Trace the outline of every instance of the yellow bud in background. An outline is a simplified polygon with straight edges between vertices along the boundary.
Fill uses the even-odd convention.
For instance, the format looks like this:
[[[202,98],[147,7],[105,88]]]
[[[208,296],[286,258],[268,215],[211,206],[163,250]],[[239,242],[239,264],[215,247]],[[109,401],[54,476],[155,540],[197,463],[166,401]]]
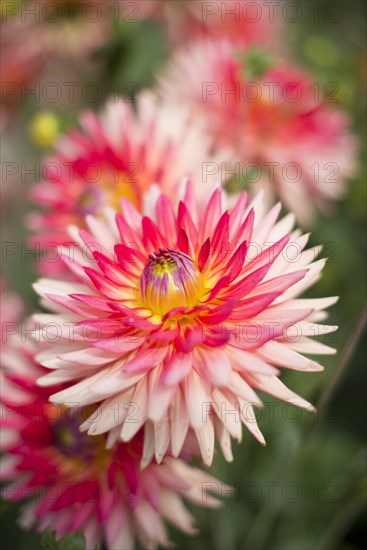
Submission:
[[[59,122],[58,118],[53,112],[44,111],[35,115],[31,121],[30,126],[30,133],[33,140],[36,144],[42,147],[50,147],[54,143],[57,138],[59,134]]]

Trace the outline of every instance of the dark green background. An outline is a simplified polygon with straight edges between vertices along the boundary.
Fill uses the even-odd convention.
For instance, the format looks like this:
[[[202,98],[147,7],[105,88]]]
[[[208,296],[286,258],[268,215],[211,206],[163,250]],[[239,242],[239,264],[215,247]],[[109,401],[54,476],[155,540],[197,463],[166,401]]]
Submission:
[[[365,40],[366,16],[364,2],[343,0],[339,2],[301,1],[302,17],[299,22],[287,25],[284,39],[294,58],[314,71],[317,82],[337,82],[340,102],[351,114],[355,131],[362,137],[358,176],[348,184],[348,193],[330,217],[319,216],[312,235],[312,243],[325,244],[325,256],[333,253],[321,280],[308,294],[315,296],[339,295],[341,301],[330,310],[330,323],[341,325],[332,342],[339,354],[329,358],[320,358],[327,369],[317,374],[285,373],[283,379],[293,389],[315,404],[324,397],[327,406],[316,417],[262,396],[267,404],[259,419],[259,424],[267,440],[267,447],[263,448],[245,430],[242,445],[233,444],[235,463],[227,464],[219,452],[210,471],[236,489],[236,497],[222,497],[226,505],[219,511],[192,508],[201,534],[191,540],[172,529],[172,537],[179,549],[248,550],[356,550],[365,546],[366,530],[362,520],[366,497],[365,435],[366,407],[365,346],[352,340],[359,328],[366,295],[365,277],[366,167],[364,151],[365,130],[366,60]],[[101,80],[107,98],[114,83],[135,82],[138,88],[151,84],[157,67],[161,66],[167,55],[161,30],[155,23],[116,25],[109,45],[95,54],[95,77]],[[24,533],[16,526],[17,506],[5,502],[0,506],[5,548],[17,550],[35,550],[42,547],[39,537],[31,533]],[[24,242],[23,216],[31,208],[26,199],[27,185],[19,183],[19,200],[3,207],[3,241]],[[25,263],[18,254],[4,261],[3,269],[13,285],[26,300],[30,311],[37,303],[30,286],[35,277],[30,256]],[[10,132],[18,144],[12,158],[40,159],[44,152],[35,148],[26,132],[30,120],[38,105],[27,104],[18,116],[17,123]],[[66,128],[76,120],[77,109],[63,107],[59,111],[61,124]],[[342,371],[338,384],[330,394],[325,395],[339,367]],[[320,22],[315,22],[315,8],[320,10]],[[75,542],[68,548],[75,550],[80,547]],[[272,483],[274,490],[273,497],[269,489]]]

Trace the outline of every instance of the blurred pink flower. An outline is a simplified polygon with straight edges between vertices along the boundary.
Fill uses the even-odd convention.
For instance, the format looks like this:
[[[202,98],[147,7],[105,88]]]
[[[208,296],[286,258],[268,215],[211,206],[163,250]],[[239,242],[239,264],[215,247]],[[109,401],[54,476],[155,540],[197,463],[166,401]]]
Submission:
[[[183,504],[182,498],[207,507],[218,507],[221,503],[208,493],[204,488],[220,487],[219,482],[199,469],[191,467],[181,460],[169,457],[160,465],[153,461],[143,470],[139,467],[142,456],[142,435],[138,434],[128,443],[113,443],[104,436],[92,437],[78,430],[79,419],[90,415],[94,408],[70,410],[49,404],[46,389],[37,387],[31,373],[20,375],[15,367],[12,372],[6,374],[6,384],[2,396],[2,451],[6,451],[1,462],[1,480],[8,482],[3,489],[3,498],[11,501],[28,500],[21,513],[20,523],[23,528],[35,527],[41,532],[48,527],[56,531],[57,538],[77,530],[82,530],[86,538],[86,550],[94,550],[101,541],[110,549],[132,549],[136,538],[146,548],[154,548],[158,545],[169,546],[165,525],[168,521],[189,535],[196,533],[192,517]]]
[[[0,59],[1,100],[0,119],[0,130],[1,132],[6,128],[19,105],[25,102],[24,96],[24,86],[31,82],[36,78],[40,71],[44,61],[44,57],[42,49],[37,41],[31,43],[24,47],[25,34],[24,27],[20,22],[11,20],[9,24],[5,23],[1,24]]]
[[[238,176],[252,166],[256,171],[249,181],[268,181],[268,191],[278,193],[283,202],[306,224],[310,221],[315,206],[325,208],[330,200],[340,198],[343,192],[345,180],[353,175],[356,165],[356,138],[351,134],[349,116],[336,106],[332,88],[328,89],[329,99],[323,97],[322,88],[311,75],[283,61],[274,60],[271,55],[256,48],[236,49],[228,42],[207,40],[195,43],[191,48],[180,51],[172,60],[161,80],[161,91],[164,97],[190,106],[194,118],[204,121],[208,133],[213,135],[218,146],[224,145],[233,150],[234,156],[241,164]]]
[[[66,229],[72,223],[83,227],[86,214],[99,215],[105,206],[118,207],[120,198],[126,196],[139,210],[143,208],[146,193],[151,184],[156,184],[166,194],[174,197],[183,177],[194,177],[198,184],[198,192],[203,197],[207,195],[209,183],[202,182],[203,162],[211,159],[210,140],[199,125],[189,119],[188,112],[180,106],[160,105],[153,94],[146,92],[137,96],[137,113],[133,110],[132,105],[121,98],[109,102],[102,117],[88,111],[81,119],[82,131],[72,130],[58,142],[56,155],[45,160],[42,173],[45,180],[33,189],[34,202],[44,208],[42,212],[32,214],[29,221],[30,228],[36,231],[32,244],[48,250],[51,260],[55,258],[48,245],[70,242]],[[44,261],[42,270],[49,274],[60,269],[60,262]]]
[[[42,50],[49,60],[62,59],[68,59],[68,62],[86,60],[90,54],[109,41],[112,27],[112,12],[111,7],[112,3],[106,0],[28,0],[24,5],[20,5],[13,16],[8,19],[9,23],[16,21],[21,22],[25,35],[27,47],[35,42]]]
[[[33,359],[34,351],[33,343],[25,338],[25,327],[31,332],[33,325],[31,321],[25,322],[23,318],[25,311],[25,306],[20,296],[15,292],[9,289],[6,279],[2,276],[0,280],[1,288],[0,312],[1,328],[1,346],[0,379],[1,395],[6,395],[9,400],[18,401],[20,402],[25,396],[23,389],[8,382],[7,374],[11,373],[17,376],[23,376],[37,378],[41,371],[39,366],[35,366]],[[6,437],[2,432],[2,439]]]
[[[249,44],[254,43],[268,46],[276,42],[281,30],[281,18],[279,9],[272,9],[271,3],[260,0],[253,2],[233,0],[220,1],[194,0],[152,0],[144,2],[139,2],[133,11],[132,3],[124,0],[121,5],[121,10],[129,11],[131,17],[138,20],[146,18],[155,18],[162,22],[170,43],[185,43],[189,40],[201,37],[227,38],[236,44]]]
[[[82,428],[95,436],[113,429],[123,441],[129,441],[144,424],[146,453],[161,460],[170,444],[173,456],[178,456],[190,426],[195,431],[204,462],[209,465],[213,456],[215,432],[227,459],[231,460],[230,436],[240,440],[242,422],[263,445],[264,439],[256,423],[253,407],[262,405],[253,389],[258,389],[301,407],[312,408],[309,403],[285,387],[279,379],[279,367],[312,372],[322,370],[322,366],[301,354],[333,353],[333,349],[309,337],[332,332],[336,327],[316,324],[325,315],[320,311],[336,302],[335,298],[298,300],[297,296],[317,280],[325,262],[315,261],[319,248],[304,250],[309,236],[293,230],[294,218],[291,214],[277,222],[281,207],[279,203],[263,217],[261,195],[248,207],[246,194],[241,195],[230,213],[222,209],[222,191],[215,190],[204,208],[199,207],[192,186],[188,184],[177,213],[168,197],[162,194],[150,204],[150,216],[141,215],[125,197],[121,202],[122,213],[116,215],[112,209],[105,209],[105,221],[91,216],[87,218],[89,232],[71,227],[70,235],[78,245],[63,250],[63,259],[78,281],[72,282],[43,279],[35,285],[44,306],[56,313],[36,315],[34,321],[39,325],[34,337],[48,347],[36,359],[51,371],[38,381],[44,386],[65,383],[68,387],[50,397],[54,403],[87,405],[100,402],[97,422],[83,424]],[[122,408],[131,401],[136,407],[136,423],[127,422],[123,415],[116,420],[112,410],[114,404]],[[231,413],[237,407],[238,415]]]
[[[28,0],[20,2],[3,2],[1,9],[1,57],[0,61],[1,91],[0,132],[8,127],[16,111],[27,103],[50,108],[55,108],[55,93],[59,106],[66,103],[85,102],[80,79],[92,69],[96,69],[97,59],[91,55],[105,44],[109,42],[113,25],[113,3],[108,1],[72,0]]]

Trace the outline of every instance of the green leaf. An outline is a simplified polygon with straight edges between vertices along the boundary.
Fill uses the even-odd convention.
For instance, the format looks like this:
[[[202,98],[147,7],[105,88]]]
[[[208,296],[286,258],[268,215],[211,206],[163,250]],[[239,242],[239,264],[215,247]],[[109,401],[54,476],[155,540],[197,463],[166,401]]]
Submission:
[[[85,537],[81,531],[71,533],[60,539],[56,540],[56,532],[48,529],[43,533],[41,540],[42,545],[45,550],[85,550]]]
[[[48,528],[42,535],[41,539],[42,547],[46,550],[57,550],[55,535],[55,531],[50,531]]]
[[[263,50],[256,46],[252,46],[245,54],[240,53],[238,57],[241,63],[245,79],[260,78],[273,66],[273,60],[271,55],[267,52]]]

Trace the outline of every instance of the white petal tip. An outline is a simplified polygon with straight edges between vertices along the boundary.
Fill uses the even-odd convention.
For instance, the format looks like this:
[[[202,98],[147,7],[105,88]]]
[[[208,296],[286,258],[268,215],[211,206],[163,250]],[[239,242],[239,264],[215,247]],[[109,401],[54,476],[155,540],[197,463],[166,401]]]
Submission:
[[[143,457],[141,460],[140,464],[140,468],[143,469],[145,469],[151,462],[152,461],[148,459]]]
[[[64,401],[57,395],[59,394],[56,394],[49,397],[49,401],[52,403],[63,405],[64,403]]]
[[[37,380],[36,384],[41,387],[47,387],[53,385],[53,383],[49,381],[47,375],[43,377],[42,377]],[[54,402],[54,401],[51,396],[49,399],[49,401]]]

